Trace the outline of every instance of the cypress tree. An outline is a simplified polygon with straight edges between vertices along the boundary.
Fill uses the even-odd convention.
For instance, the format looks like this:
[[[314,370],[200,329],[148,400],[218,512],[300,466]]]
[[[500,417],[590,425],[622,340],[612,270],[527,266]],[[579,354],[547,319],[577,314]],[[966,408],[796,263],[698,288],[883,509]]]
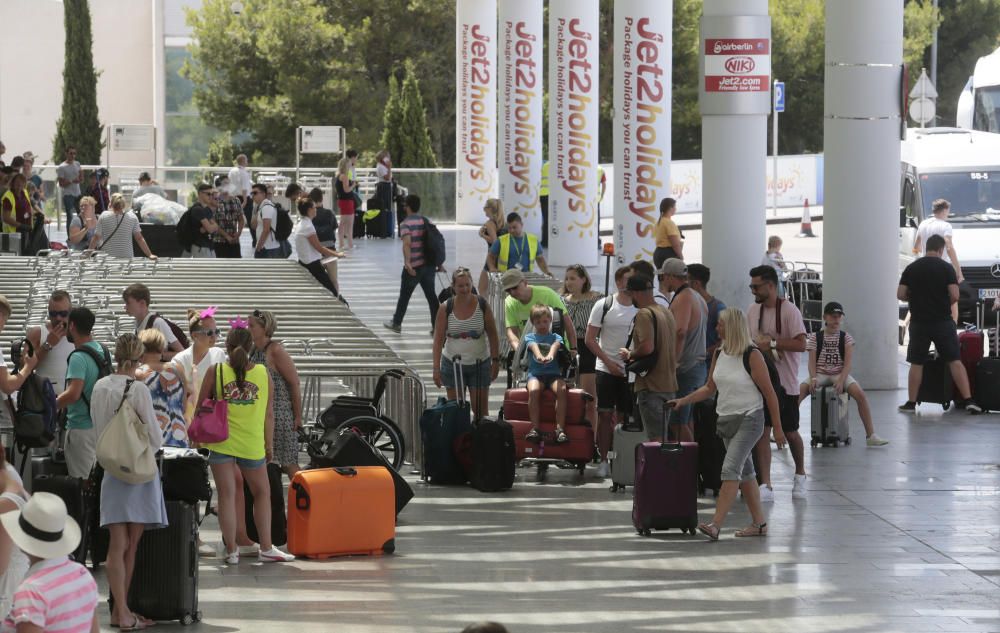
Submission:
[[[88,0],[64,0],[65,53],[62,108],[53,145],[53,163],[59,163],[64,159],[65,148],[72,145],[77,148],[79,161],[84,164],[100,164],[101,157],[103,129],[99,120],[96,90],[98,73],[94,69],[92,49],[92,28]]]
[[[405,162],[399,162],[400,166],[418,168],[431,168],[439,166],[433,150],[427,125],[426,114],[420,89],[412,61],[406,60],[406,72],[400,95],[402,118],[400,129],[400,136],[407,141],[402,158]]]
[[[402,132],[402,111],[399,84],[394,74],[389,76],[389,95],[384,109],[383,120],[383,129],[380,142],[381,148],[389,151],[394,165],[401,165],[406,146]]]

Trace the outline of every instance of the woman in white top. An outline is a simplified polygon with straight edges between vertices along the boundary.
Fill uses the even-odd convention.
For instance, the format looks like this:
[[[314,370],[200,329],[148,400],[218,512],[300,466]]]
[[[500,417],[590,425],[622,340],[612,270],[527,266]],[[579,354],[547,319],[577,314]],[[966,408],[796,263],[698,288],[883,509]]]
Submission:
[[[106,472],[101,485],[100,498],[100,526],[110,530],[110,538],[106,566],[109,589],[115,603],[110,620],[110,626],[130,629],[145,628],[153,623],[130,610],[127,603],[129,590],[133,576],[137,548],[145,530],[167,527],[168,522],[160,478],[158,474],[151,481],[136,484],[125,482]],[[162,447],[163,435],[154,412],[152,399],[148,387],[134,377],[145,348],[135,334],[127,333],[118,337],[115,343],[116,373],[97,380],[91,398],[91,413],[97,435],[101,435],[126,398],[144,425],[150,448],[155,452]]]
[[[473,414],[477,420],[488,414],[488,394],[490,385],[499,373],[499,343],[494,317],[488,303],[481,297],[473,294],[473,282],[470,269],[459,267],[453,272],[452,283],[453,297],[440,305],[435,321],[433,351],[433,378],[436,386],[446,388],[449,401],[461,396],[457,390],[455,359],[459,357],[463,384],[469,391]]]
[[[5,618],[11,607],[13,596],[27,572],[30,565],[27,557],[12,541],[6,530],[0,525],[0,618]],[[16,469],[6,461],[2,443],[0,443],[0,491],[0,514],[18,510],[23,507],[29,496]]]
[[[721,342],[712,364],[706,384],[685,397],[667,402],[669,406],[680,407],[708,399],[718,391],[717,405],[718,427],[727,449],[721,472],[722,488],[718,496],[716,510],[712,521],[697,527],[712,540],[718,540],[721,526],[736,497],[737,489],[741,490],[749,508],[753,523],[734,534],[739,537],[766,536],[767,530],[751,455],[754,446],[764,431],[764,409],[765,403],[773,420],[780,420],[778,402],[763,355],[753,344],[745,314],[738,308],[728,308],[720,313],[717,329]],[[779,449],[786,443],[779,424],[775,424],[774,437]]]
[[[197,403],[197,399],[205,373],[213,366],[226,361],[226,354],[221,348],[215,347],[220,332],[213,317],[217,309],[213,306],[200,311],[191,309],[187,311],[189,330],[192,345],[174,356],[172,360],[182,374],[187,399],[185,409],[185,417],[189,424],[192,419]]]
[[[307,269],[317,281],[331,292],[335,297],[339,295],[338,289],[333,283],[322,262],[323,257],[334,257],[340,254],[320,244],[313,222],[316,212],[315,202],[306,195],[298,199],[297,205],[301,218],[295,232],[295,248],[300,265]]]

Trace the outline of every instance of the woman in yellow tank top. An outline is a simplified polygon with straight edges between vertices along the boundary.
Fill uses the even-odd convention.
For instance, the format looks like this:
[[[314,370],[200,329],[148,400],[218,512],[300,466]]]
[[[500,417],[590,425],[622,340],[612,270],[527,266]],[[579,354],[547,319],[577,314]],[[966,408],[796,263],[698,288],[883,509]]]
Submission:
[[[677,213],[676,202],[673,198],[664,198],[660,204],[660,216],[654,227],[654,235],[656,248],[654,252],[654,265],[658,271],[664,262],[670,258],[683,259],[683,235],[672,217]]]
[[[252,339],[245,320],[238,319],[231,322],[232,327],[226,339],[227,362],[214,365],[204,378],[198,400],[202,402],[211,396],[228,402],[229,437],[224,441],[205,445],[210,450],[209,461],[218,493],[218,514],[225,547],[227,564],[239,564],[239,551],[236,540],[237,518],[243,514],[242,504],[238,507],[237,489],[242,490],[242,481],[246,480],[254,499],[254,519],[260,540],[259,558],[261,562],[285,562],[295,558],[274,547],[271,538],[271,515],[270,488],[266,466],[272,455],[273,437],[273,387],[266,367],[250,362]]]

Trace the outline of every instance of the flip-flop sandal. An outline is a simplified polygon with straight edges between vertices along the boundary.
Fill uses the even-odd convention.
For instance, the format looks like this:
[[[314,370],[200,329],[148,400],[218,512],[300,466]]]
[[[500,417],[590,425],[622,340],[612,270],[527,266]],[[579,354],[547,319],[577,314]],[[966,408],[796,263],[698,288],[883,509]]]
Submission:
[[[721,529],[713,523],[706,524],[700,524],[696,527],[712,541],[718,541]]]
[[[753,524],[752,525],[737,531],[734,535],[737,537],[763,537],[767,535],[767,523]]]
[[[118,626],[119,630],[124,632],[129,631],[137,631],[146,629],[153,625],[145,623],[139,616],[134,616],[135,620],[134,624],[128,627]]]
[[[556,444],[561,444],[569,442],[569,438],[563,430],[557,430],[555,441]]]
[[[537,429],[534,428],[525,435],[524,440],[530,442],[535,443],[539,443],[541,440],[541,436]]]

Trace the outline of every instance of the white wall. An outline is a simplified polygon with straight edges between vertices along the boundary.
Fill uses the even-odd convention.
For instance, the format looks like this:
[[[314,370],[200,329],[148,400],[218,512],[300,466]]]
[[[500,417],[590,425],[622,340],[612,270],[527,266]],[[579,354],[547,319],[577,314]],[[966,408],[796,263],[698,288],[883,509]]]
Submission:
[[[65,35],[63,25],[63,4],[57,0],[1,0],[0,5],[0,24],[5,25],[0,45],[0,138],[8,148],[4,160],[28,150],[41,157],[40,162],[48,162],[56,125],[61,109]],[[112,123],[153,123],[153,2],[149,0],[91,0],[94,66],[100,72],[97,91],[100,122],[105,126]],[[152,152],[116,153],[112,158],[113,164],[153,164]],[[9,28],[20,23],[23,28]]]

